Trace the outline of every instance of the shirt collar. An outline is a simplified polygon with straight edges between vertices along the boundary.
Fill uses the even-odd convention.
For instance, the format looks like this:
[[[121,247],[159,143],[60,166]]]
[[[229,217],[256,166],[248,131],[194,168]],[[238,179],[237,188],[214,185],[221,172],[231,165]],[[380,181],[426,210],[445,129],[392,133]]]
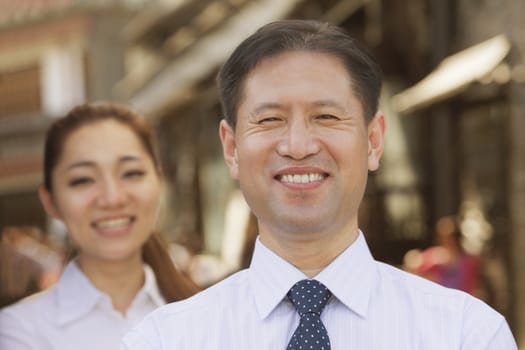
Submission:
[[[75,261],[71,261],[67,265],[60,278],[57,285],[58,321],[61,326],[78,318],[88,313],[104,295],[94,287],[77,265]]]
[[[324,284],[341,303],[362,317],[367,317],[369,303],[372,293],[375,289],[377,278],[377,266],[370,252],[363,234],[360,230],[357,239],[331,263],[314,278]]]
[[[142,302],[147,302],[149,299],[157,308],[167,303],[159,290],[155,275],[152,269],[149,265],[144,265],[145,277],[145,281],[144,285],[138,293],[133,302],[131,306],[133,306]]]
[[[361,231],[360,230],[357,239],[320,273],[315,278],[329,288],[335,297],[347,307],[363,317],[367,315],[369,301],[376,282],[376,269],[374,261]],[[301,279],[307,278],[302,272],[269,249],[257,238],[252,261],[248,272],[259,316],[263,319],[267,317],[285,297],[291,287]]]
[[[96,305],[104,300],[111,304],[111,301],[107,295],[96,288],[79,268],[74,260],[68,263],[57,284],[58,322],[62,326],[67,323],[75,320],[90,312]],[[130,308],[141,303],[145,303],[151,300],[157,307],[166,304],[158,287],[154,273],[149,265],[144,265],[145,277],[145,283],[134,299]]]
[[[264,245],[258,237],[256,241],[251,264],[248,273],[249,273],[250,285],[253,289],[253,293],[256,305],[259,315],[262,319],[266,318],[277,305],[281,302],[288,292],[291,287],[299,280],[307,278],[302,272],[276,254]]]

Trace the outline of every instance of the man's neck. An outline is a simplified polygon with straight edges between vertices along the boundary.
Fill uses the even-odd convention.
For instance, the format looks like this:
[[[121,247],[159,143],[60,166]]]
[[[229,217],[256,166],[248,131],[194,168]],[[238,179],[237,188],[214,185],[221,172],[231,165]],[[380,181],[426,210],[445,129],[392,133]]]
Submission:
[[[311,279],[318,275],[324,268],[323,266],[322,268],[312,269],[302,269],[301,271],[310,279]]]
[[[316,235],[314,239],[307,239],[299,233],[295,233],[291,235],[292,239],[282,239],[282,235],[271,234],[260,227],[260,238],[262,243],[277,254],[303,272],[307,277],[312,278],[317,275],[334,260],[357,239],[358,233],[357,228],[337,235]]]

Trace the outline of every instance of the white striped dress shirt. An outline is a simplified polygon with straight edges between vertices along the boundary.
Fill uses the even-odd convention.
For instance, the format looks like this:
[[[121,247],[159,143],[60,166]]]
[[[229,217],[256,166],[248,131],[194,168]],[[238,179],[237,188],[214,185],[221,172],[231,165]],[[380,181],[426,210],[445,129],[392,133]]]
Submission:
[[[457,290],[448,289],[385,264],[375,261],[370,253],[362,233],[359,238],[315,278],[330,289],[333,294],[321,316],[330,338],[333,350],[349,349],[356,350],[386,349],[391,350],[480,350],[484,349],[513,350],[517,347],[507,323],[503,317],[480,300]],[[258,239],[250,268],[239,272],[189,299],[164,306],[150,314],[141,324],[126,335],[122,344],[121,350],[183,350],[210,349],[231,350],[261,349],[272,350],[285,349],[288,342],[299,322],[299,316],[285,296],[294,283],[306,277],[303,273],[268,249]]]

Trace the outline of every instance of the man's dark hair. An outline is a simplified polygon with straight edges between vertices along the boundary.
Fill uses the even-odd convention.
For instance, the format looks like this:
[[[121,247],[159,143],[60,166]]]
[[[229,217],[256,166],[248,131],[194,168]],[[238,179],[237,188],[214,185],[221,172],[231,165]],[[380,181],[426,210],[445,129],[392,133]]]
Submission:
[[[223,111],[223,116],[231,127],[235,129],[237,118],[237,111],[243,97],[243,89],[247,75],[264,59],[291,51],[309,51],[330,54],[342,60],[351,78],[352,88],[362,105],[366,121],[370,121],[377,111],[382,78],[380,69],[373,57],[341,28],[330,24],[311,20],[282,20],[265,25],[243,41],[234,51],[222,67],[218,75],[217,80]]]

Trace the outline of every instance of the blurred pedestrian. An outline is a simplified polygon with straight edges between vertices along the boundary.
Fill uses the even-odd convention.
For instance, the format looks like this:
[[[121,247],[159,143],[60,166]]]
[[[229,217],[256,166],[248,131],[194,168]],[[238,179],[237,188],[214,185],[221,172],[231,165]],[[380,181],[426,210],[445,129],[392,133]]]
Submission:
[[[113,350],[117,348],[122,335],[151,311],[165,303],[184,299],[197,291],[196,286],[175,268],[159,234],[154,232],[159,211],[162,185],[162,177],[151,130],[141,118],[124,106],[107,103],[83,105],[73,109],[63,118],[53,123],[47,133],[44,154],[44,182],[38,192],[47,214],[63,221],[76,250],[75,257],[69,262],[56,286],[0,311],[0,349],[19,350],[23,349],[54,350],[86,349]]]
[[[473,295],[477,295],[477,290],[479,283],[479,257],[466,253],[463,247],[461,241],[462,234],[457,219],[453,216],[447,216],[438,220],[436,224],[435,233],[436,245],[428,248],[422,252],[423,258],[418,270],[420,274],[433,280],[438,283],[451,288],[462,290]]]
[[[40,229],[34,226],[8,226],[2,230],[0,238],[0,308],[15,302],[29,295],[47,288],[56,283],[63,269],[63,256],[59,249],[51,245]]]
[[[39,291],[41,284],[41,278],[44,272],[44,267],[32,258],[22,253],[13,240],[17,238],[13,237],[16,230],[10,229],[4,229],[0,238],[0,307],[13,303],[26,296]]]

